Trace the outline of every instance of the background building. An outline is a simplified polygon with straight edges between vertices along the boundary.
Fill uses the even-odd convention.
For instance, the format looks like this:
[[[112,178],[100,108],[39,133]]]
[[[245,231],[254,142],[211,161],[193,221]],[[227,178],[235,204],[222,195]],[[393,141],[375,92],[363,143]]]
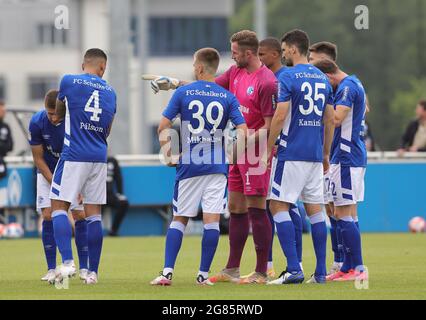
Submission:
[[[163,108],[167,103],[172,92],[152,95],[148,83],[144,83],[139,79],[142,73],[166,74],[185,79],[192,79],[192,55],[195,50],[204,46],[212,46],[225,54],[220,69],[225,70],[232,62],[227,53],[229,47],[228,20],[233,15],[234,5],[233,0],[174,0],[122,0],[118,1],[104,0],[0,0],[0,99],[5,100],[9,108],[32,108],[38,111],[43,105],[43,98],[47,90],[58,87],[59,80],[64,73],[80,73],[82,55],[88,48],[99,47],[106,50],[109,56],[109,63],[106,78],[117,91],[119,100],[118,112],[114,125],[114,133],[111,137],[112,153],[151,153],[156,151],[154,133]],[[6,121],[11,122],[16,144],[13,154],[17,154],[27,150],[26,137],[22,134],[10,113]],[[69,16],[68,29],[58,29],[54,22],[64,25],[63,17]]]

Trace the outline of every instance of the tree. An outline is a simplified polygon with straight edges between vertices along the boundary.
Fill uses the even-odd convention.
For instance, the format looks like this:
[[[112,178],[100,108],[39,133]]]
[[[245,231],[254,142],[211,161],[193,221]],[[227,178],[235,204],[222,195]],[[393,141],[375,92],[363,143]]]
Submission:
[[[366,0],[361,3],[369,8],[369,30],[356,30],[354,23],[356,17],[355,8],[360,4],[359,0],[268,0],[267,5],[268,34],[280,38],[285,32],[295,28],[299,28],[308,32],[312,43],[324,40],[335,42],[338,46],[339,53],[338,64],[347,73],[357,75],[363,83],[368,94],[372,109],[368,116],[369,122],[374,131],[378,144],[385,149],[396,149],[407,118],[407,112],[396,93],[410,91],[413,87],[426,89],[421,78],[426,76],[426,21],[426,6],[419,0],[407,0],[402,3],[397,0]],[[236,1],[236,13],[231,21],[230,28],[231,33],[244,28],[253,28],[253,1]],[[421,93],[416,91],[413,95]],[[397,106],[395,99],[399,101]]]

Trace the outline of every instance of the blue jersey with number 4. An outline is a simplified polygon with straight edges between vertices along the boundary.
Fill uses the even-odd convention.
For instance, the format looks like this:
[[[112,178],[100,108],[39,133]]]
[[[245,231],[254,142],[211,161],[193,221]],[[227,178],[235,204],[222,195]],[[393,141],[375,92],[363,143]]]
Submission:
[[[61,159],[66,161],[87,162],[107,162],[107,138],[109,130],[116,112],[116,95],[112,87],[109,86],[106,81],[96,75],[88,74],[80,75],[65,75],[61,81],[58,99],[65,102],[66,107],[64,144]]]
[[[163,114],[163,116],[172,121],[180,114],[181,121],[180,145],[181,153],[180,162],[177,167],[177,174],[176,179],[179,180],[197,176],[215,174],[227,174],[228,170],[224,145],[224,131],[229,120],[236,126],[246,123],[239,109],[239,102],[233,94],[214,83],[205,81],[198,81],[193,83],[179,88],[174,94]]]
[[[278,150],[278,159],[282,161],[295,161],[322,162],[323,158],[323,132],[324,128],[322,124],[324,111],[327,104],[333,105],[333,93],[332,88],[325,74],[315,67],[309,64],[300,64],[293,67],[287,68],[279,75],[279,84],[278,103],[285,102],[290,102],[290,106],[280,138]]]
[[[365,167],[367,164],[367,154],[364,139],[364,129],[366,106],[366,98],[365,91],[361,82],[355,75],[345,77],[337,88],[334,105],[336,106],[340,105],[350,108],[349,112],[343,121],[340,127],[336,127],[331,154],[331,164],[340,164],[353,167]]]
[[[36,146],[41,145],[43,148],[43,157],[52,174],[60,157],[62,151],[64,138],[64,121],[56,125],[53,124],[49,121],[46,110],[41,110],[32,116],[29,126],[29,144],[32,146]]]

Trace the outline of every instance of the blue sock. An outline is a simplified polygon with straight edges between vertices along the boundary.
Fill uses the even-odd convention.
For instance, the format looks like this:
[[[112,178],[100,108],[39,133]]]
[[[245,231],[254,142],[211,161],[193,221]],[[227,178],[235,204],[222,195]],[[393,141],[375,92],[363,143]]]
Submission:
[[[273,216],[269,209],[269,205],[267,205],[267,211],[266,209],[272,228],[272,237],[271,246],[269,251],[268,262],[272,262],[273,260],[273,242],[275,234],[275,224]]]
[[[302,252],[303,248],[302,244],[303,226],[302,219],[301,217],[297,206],[292,204],[291,206],[290,204],[290,209],[289,213],[295,229],[295,233],[296,249],[299,262],[300,264],[302,261]]]
[[[88,242],[87,221],[85,220],[80,220],[75,222],[75,241],[77,249],[79,260],[79,268],[82,269],[88,269]]]
[[[48,221],[44,220],[42,224],[42,241],[48,268],[48,270],[51,270],[56,268],[56,244],[54,236],[53,221]]]
[[[342,235],[346,249],[346,253],[349,253],[351,258],[351,267],[362,268],[363,264],[361,246],[361,240],[360,233],[353,220],[352,217],[343,217],[338,222],[342,230]]]
[[[336,220],[336,235],[338,254],[339,252],[338,257],[340,256],[340,259],[338,260],[334,260],[337,262],[343,263],[345,258],[345,253],[342,236],[341,231],[341,229],[338,223],[337,224],[338,220]]]
[[[354,221],[357,228],[360,233],[359,220],[358,222],[358,217],[357,217],[353,219],[355,220]],[[352,258],[351,260],[351,267],[352,269],[356,269],[357,266],[355,264]],[[361,243],[362,245],[362,242]]]
[[[340,226],[339,225],[339,229],[338,229],[340,232],[342,242],[343,256],[343,263],[341,268],[340,271],[345,272],[345,273],[352,269],[352,261],[350,252],[347,249],[347,248],[346,244],[342,235],[342,230]]]
[[[316,265],[315,276],[327,276],[326,265],[326,255],[327,233],[327,228],[325,220],[325,215],[322,211],[318,213],[313,215],[309,217],[311,224],[311,231],[312,237],[316,258]]]
[[[165,261],[164,268],[170,269],[174,269],[175,264],[179,251],[181,247],[183,236],[185,228],[185,225],[180,222],[174,221],[170,224],[166,237],[165,257]]]
[[[287,259],[287,271],[290,272],[301,271],[297,254],[295,242],[295,231],[293,223],[290,217],[289,212],[279,212],[274,216],[274,220],[276,225],[277,230],[277,234],[283,251]]]
[[[94,215],[86,218],[87,222],[88,246],[89,271],[93,272],[98,273],[99,266],[101,253],[102,249],[103,239],[102,218],[101,215]]]
[[[342,262],[341,252],[339,249],[338,232],[337,221],[334,217],[330,217],[331,228],[330,229],[330,233],[332,248],[332,250],[334,254],[334,261],[337,262]]]
[[[199,270],[202,272],[209,272],[218,244],[220,234],[219,223],[211,223],[205,225],[203,234],[202,243],[202,248],[200,268]]]
[[[73,260],[71,241],[72,237],[72,228],[68,218],[67,212],[62,210],[57,210],[52,213],[52,216],[55,241],[62,257],[62,262]]]

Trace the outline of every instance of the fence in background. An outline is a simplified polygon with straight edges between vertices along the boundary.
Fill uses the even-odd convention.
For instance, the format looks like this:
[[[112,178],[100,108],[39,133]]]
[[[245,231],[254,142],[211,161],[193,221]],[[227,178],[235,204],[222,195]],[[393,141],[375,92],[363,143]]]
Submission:
[[[426,153],[408,153],[402,158],[398,158],[397,154],[392,152],[369,153],[369,163],[366,175],[366,187],[365,202],[359,205],[360,226],[363,232],[405,232],[410,218],[414,216],[426,216],[426,203],[425,199],[426,181]],[[160,235],[164,233],[170,214],[170,206],[173,192],[175,172],[173,168],[169,168],[162,165],[157,155],[121,155],[117,157],[122,167],[124,183],[124,191],[130,202],[130,210],[120,230],[120,235],[131,236],[137,236]],[[26,231],[26,237],[38,236],[37,223],[38,217],[34,209],[35,203],[35,175],[31,157],[11,157],[7,159],[9,169],[7,177],[0,180],[0,207],[5,209],[5,215],[8,222],[16,221],[22,224]],[[111,210],[106,210],[104,216],[104,226],[107,230],[111,223]]]

